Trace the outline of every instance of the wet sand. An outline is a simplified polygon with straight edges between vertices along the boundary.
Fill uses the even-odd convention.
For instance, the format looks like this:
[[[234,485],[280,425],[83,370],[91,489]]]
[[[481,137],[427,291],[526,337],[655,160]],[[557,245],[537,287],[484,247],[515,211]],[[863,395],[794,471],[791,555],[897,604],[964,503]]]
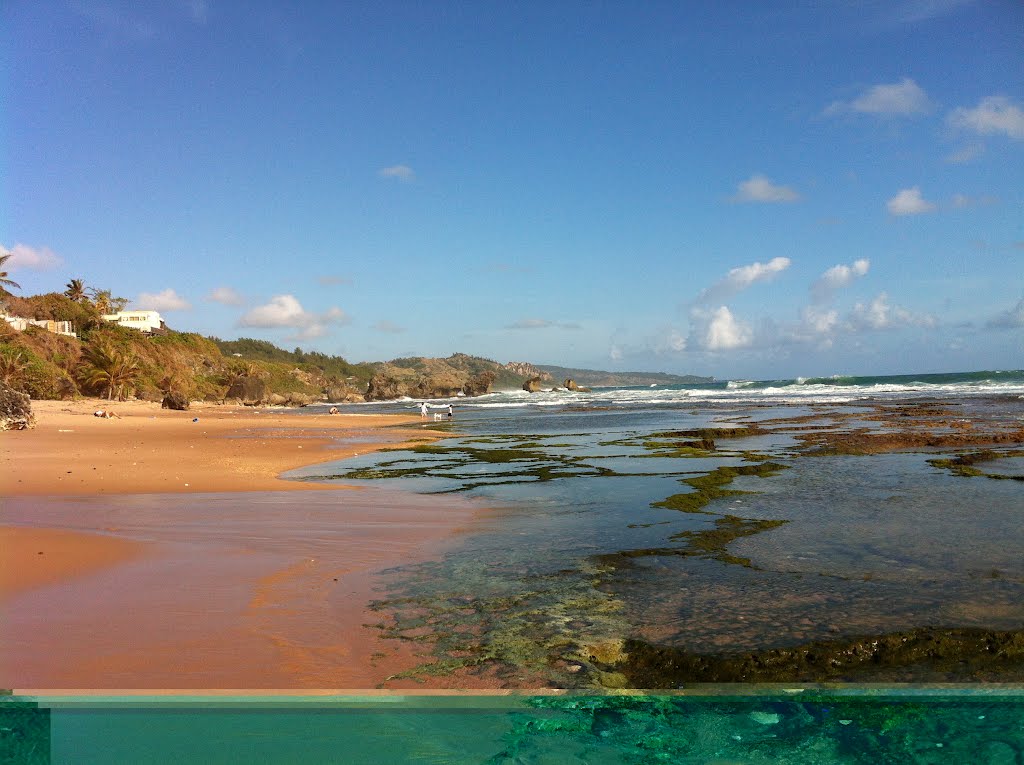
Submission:
[[[370,609],[390,567],[437,557],[482,510],[468,501],[282,480],[280,472],[436,434],[422,428],[381,429],[393,423],[420,424],[419,417],[314,415],[214,406],[174,413],[142,402],[112,406],[122,417],[108,420],[91,416],[107,402],[78,402],[33,402],[39,425],[33,430],[0,434],[3,503],[0,507],[0,543],[6,551],[1,569],[0,686],[22,689],[374,688],[396,672],[419,664],[412,645],[380,638],[379,615]],[[416,686],[412,681],[393,681],[388,687]]]

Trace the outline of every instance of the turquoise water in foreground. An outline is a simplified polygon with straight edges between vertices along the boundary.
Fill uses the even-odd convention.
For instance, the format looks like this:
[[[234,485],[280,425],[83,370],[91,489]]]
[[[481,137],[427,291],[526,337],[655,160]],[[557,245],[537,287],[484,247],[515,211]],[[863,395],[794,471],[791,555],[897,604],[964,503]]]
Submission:
[[[1024,750],[1024,691],[1005,689],[788,689],[753,687],[708,689],[691,695],[458,697],[454,696],[168,698],[164,697],[43,698],[0,704],[0,760],[7,762],[100,764],[133,762],[158,763],[429,763],[452,765],[498,765],[556,763],[672,763],[822,765],[975,763],[979,765],[1019,764]]]

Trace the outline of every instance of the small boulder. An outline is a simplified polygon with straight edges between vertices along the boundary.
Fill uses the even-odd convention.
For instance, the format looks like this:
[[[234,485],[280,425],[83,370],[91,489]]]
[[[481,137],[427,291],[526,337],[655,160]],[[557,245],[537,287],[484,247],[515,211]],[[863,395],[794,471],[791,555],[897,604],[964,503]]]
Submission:
[[[0,382],[0,430],[22,430],[35,427],[35,418],[31,410],[30,398],[28,394],[14,390],[5,383]]]
[[[190,409],[190,403],[189,398],[180,392],[172,391],[168,391],[163,397],[161,406],[165,409],[178,410],[184,411]]]
[[[254,376],[243,375],[236,378],[232,383],[225,396],[226,399],[237,399],[245,405],[251,406],[263,404],[266,397],[266,386],[263,380]]]

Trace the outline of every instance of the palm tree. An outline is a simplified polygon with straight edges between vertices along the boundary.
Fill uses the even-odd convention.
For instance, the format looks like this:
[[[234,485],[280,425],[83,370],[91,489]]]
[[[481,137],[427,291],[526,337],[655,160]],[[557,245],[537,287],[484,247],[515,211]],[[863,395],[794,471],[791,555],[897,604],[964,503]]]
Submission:
[[[112,290],[100,290],[95,287],[90,290],[92,302],[100,314],[109,314],[113,313],[112,308]]]
[[[0,295],[5,295],[10,294],[6,288],[11,287],[21,289],[21,285],[14,281],[8,278],[8,272],[4,270],[0,270]],[[14,254],[9,252],[8,253],[0,256],[0,269],[2,269],[9,258]]]
[[[28,364],[22,351],[18,351],[11,353],[0,353],[0,381],[8,385],[16,388],[21,381]]]
[[[114,314],[120,312],[128,304],[129,300],[125,298],[114,297],[111,290],[101,290],[97,288],[91,288],[89,291],[92,297],[92,301],[98,311],[102,314]]]
[[[108,400],[115,398],[122,401],[126,398],[129,386],[136,380],[140,373],[140,360],[132,351],[115,348],[104,340],[99,340],[85,349],[83,353],[83,366],[79,369],[78,376],[85,385],[91,388],[106,391]]]
[[[64,293],[65,296],[77,302],[82,300],[85,296],[86,292],[83,279],[72,279],[66,286],[67,288]]]

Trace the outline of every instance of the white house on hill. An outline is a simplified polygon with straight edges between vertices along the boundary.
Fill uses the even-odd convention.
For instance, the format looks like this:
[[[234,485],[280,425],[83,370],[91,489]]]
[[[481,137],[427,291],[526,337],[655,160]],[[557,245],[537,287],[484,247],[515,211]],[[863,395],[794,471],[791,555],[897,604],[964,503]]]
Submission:
[[[159,312],[150,310],[142,310],[138,311],[122,311],[115,314],[103,315],[104,320],[124,326],[133,328],[145,333],[154,333],[166,328]]]
[[[39,327],[53,333],[73,337],[77,336],[70,321],[36,320],[7,315],[6,313],[0,313],[0,317],[4,320],[13,328],[18,331],[24,331],[30,326]]]

